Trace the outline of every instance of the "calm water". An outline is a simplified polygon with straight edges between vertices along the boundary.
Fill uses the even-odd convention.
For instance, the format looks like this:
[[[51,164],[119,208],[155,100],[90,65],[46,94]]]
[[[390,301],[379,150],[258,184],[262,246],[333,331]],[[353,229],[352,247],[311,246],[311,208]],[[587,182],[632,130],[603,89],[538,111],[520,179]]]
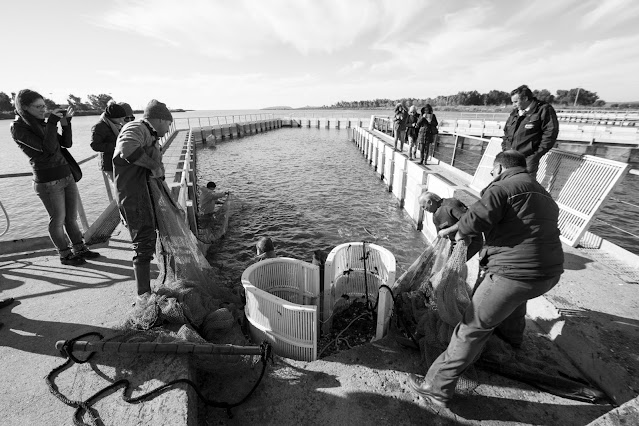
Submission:
[[[40,201],[34,194],[30,177],[0,179],[0,200],[10,215],[11,229],[7,235],[0,237],[0,241],[46,235],[48,218]],[[285,129],[233,141],[240,146],[252,140],[271,136],[278,140],[290,131],[291,137],[286,143],[289,152],[280,152],[282,159],[289,155],[302,155],[307,148],[313,160],[306,162],[309,166],[319,161],[317,150],[327,141],[310,147],[307,140],[311,138],[339,136],[343,142],[346,138],[346,131],[312,129]],[[193,111],[175,114],[177,124],[184,125],[189,117],[194,125],[194,117],[204,117],[255,114],[273,114],[280,117],[298,116],[368,117],[372,114],[390,114],[390,111],[321,111],[315,110],[303,111],[218,110],[214,111]],[[108,201],[102,175],[98,172],[97,158],[82,165],[84,176],[79,183],[81,194],[89,222],[94,221],[107,205]],[[0,120],[0,147],[3,153],[0,163],[0,174],[27,172],[31,170],[26,156],[22,153],[11,138],[9,128],[12,120]],[[617,201],[611,200],[598,217],[602,220],[639,236],[639,209]],[[73,121],[74,145],[71,152],[78,161],[95,154],[90,147],[90,129],[98,120],[97,116],[75,117]],[[255,174],[255,182],[272,173],[282,179],[302,164],[290,165],[276,159],[266,165],[265,157],[270,150],[262,148],[256,152],[249,150],[241,155],[247,162],[259,154],[260,167],[248,170]],[[639,240],[595,220],[592,231],[629,250],[639,254]],[[619,185],[612,197],[637,205],[634,194],[639,193],[639,176],[630,175]],[[217,162],[213,151],[210,166],[208,160],[200,160],[198,166],[207,173],[215,173],[215,169],[208,167],[219,167],[221,171],[228,169]],[[291,195],[278,199],[271,202],[283,210],[289,209],[287,202]],[[326,171],[331,161],[340,161],[339,154],[336,159],[322,158],[320,169]],[[0,232],[4,231],[6,224],[4,216],[0,211]],[[350,189],[334,186],[332,194]],[[265,191],[264,186],[256,187],[254,196]],[[325,199],[324,203],[333,203],[332,196]],[[324,175],[314,177],[319,180],[330,178]],[[352,149],[351,145],[346,144],[341,150]],[[357,164],[365,164],[360,155]],[[445,118],[448,114],[438,113],[438,117]],[[309,255],[305,253],[296,257],[305,258]],[[219,153],[223,153],[226,148],[220,146]],[[375,197],[385,196],[376,192]],[[361,166],[368,172],[367,166]],[[456,114],[450,113],[451,118]]]
[[[278,255],[310,261],[314,250],[321,249],[328,253],[333,247],[345,242],[366,240],[380,245],[393,252],[400,268],[404,271],[428,244],[422,234],[414,230],[409,217],[364,160],[354,144],[347,140],[347,130],[303,129],[285,129],[221,143],[214,150],[204,149],[198,151],[198,179],[202,182],[213,179],[220,190],[229,190],[238,196],[241,205],[231,217],[228,235],[209,251],[208,258],[213,266],[220,269],[223,278],[236,282],[255,252],[254,244],[262,235],[273,238]]]

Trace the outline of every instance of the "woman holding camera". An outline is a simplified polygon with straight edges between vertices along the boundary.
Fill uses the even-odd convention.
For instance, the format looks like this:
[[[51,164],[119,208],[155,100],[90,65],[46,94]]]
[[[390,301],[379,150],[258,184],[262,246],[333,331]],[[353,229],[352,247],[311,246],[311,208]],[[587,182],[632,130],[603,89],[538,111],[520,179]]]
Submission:
[[[66,110],[58,108],[52,110],[47,120],[45,120],[46,105],[42,96],[34,91],[25,88],[19,92],[15,99],[15,108],[17,116],[11,126],[11,135],[20,148],[29,158],[33,171],[33,188],[45,207],[49,215],[49,235],[58,252],[62,264],[76,266],[86,263],[85,259],[100,257],[99,253],[90,251],[84,243],[82,234],[77,223],[77,210],[79,198],[78,189],[66,156],[71,156],[61,150],[72,147],[72,134],[70,121],[75,111],[70,107]],[[58,134],[58,121],[61,125],[62,134]],[[65,231],[72,244],[71,248],[66,236]]]

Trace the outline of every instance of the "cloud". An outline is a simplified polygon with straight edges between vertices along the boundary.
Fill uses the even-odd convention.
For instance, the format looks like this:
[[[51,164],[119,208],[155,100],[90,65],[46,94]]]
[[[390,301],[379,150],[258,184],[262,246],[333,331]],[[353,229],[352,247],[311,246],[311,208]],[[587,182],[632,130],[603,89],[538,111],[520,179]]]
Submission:
[[[328,0],[320,2],[309,0],[297,0],[293,2],[284,0],[262,1],[245,0],[225,1],[189,0],[188,7],[174,0],[156,0],[150,8],[147,2],[139,0],[118,0],[97,24],[112,29],[128,32],[155,39],[167,45],[200,52],[213,56],[219,55],[232,60],[260,54],[269,54],[268,50],[287,47],[302,55],[308,55],[312,52],[332,53],[351,46],[363,37],[383,38],[406,26],[407,20],[415,19],[415,13],[426,4],[417,0],[405,0],[399,8],[394,0]]]
[[[349,76],[353,74],[355,72],[360,70],[365,66],[365,62],[363,61],[352,61],[352,62],[340,68],[337,72],[338,75],[345,76]]]
[[[639,14],[639,6],[635,0],[608,0],[604,1],[598,1],[592,2],[594,8],[582,16],[579,22],[579,29],[586,30],[596,27],[601,28],[611,28],[618,25],[624,21],[635,19]],[[636,27],[636,21],[631,24]]]

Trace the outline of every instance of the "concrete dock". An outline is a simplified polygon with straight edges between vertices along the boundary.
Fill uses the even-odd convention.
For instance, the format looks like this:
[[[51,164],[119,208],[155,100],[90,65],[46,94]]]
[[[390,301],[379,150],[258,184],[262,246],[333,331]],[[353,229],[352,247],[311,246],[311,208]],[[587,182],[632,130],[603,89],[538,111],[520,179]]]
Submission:
[[[436,409],[411,393],[406,380],[409,373],[425,373],[418,352],[398,346],[391,337],[313,362],[293,361],[276,357],[256,392],[228,418],[225,410],[204,407],[189,388],[181,385],[139,405],[122,402],[120,389],[99,399],[94,406],[95,413],[104,425],[289,424],[475,424],[514,424],[615,425],[639,423],[639,277],[637,257],[607,244],[595,249],[565,247],[566,270],[558,286],[545,296],[529,303],[529,324],[526,341],[535,348],[542,344],[567,370],[580,375],[608,394],[611,404],[595,405],[554,396],[518,382],[491,373],[479,372],[480,386],[469,395],[456,398],[449,409]],[[131,269],[132,250],[126,228],[119,226],[110,242],[93,248],[103,256],[80,267],[61,266],[54,250],[41,241],[38,247],[15,246],[14,252],[0,254],[0,298],[14,297],[17,302],[0,310],[0,378],[0,425],[71,425],[74,410],[51,395],[43,377],[64,361],[53,344],[93,330],[109,336],[129,311],[136,292]],[[182,378],[194,378],[218,400],[233,400],[246,394],[256,376],[245,371],[201,374],[188,356],[142,356],[98,354],[90,363],[73,365],[56,379],[60,391],[73,400],[84,400],[98,390],[123,377],[130,378],[135,396],[169,381]],[[443,166],[427,165],[430,171],[455,180]]]

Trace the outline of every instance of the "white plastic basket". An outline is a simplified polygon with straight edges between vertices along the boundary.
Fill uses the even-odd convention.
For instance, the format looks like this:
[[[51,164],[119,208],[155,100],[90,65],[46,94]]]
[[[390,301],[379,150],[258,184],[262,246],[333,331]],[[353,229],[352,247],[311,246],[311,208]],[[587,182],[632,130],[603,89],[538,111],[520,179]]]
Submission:
[[[317,359],[317,345],[320,284],[319,277],[319,267],[296,259],[281,257],[261,261],[247,268],[242,275],[242,281],[246,294],[245,314],[248,320],[251,337],[254,342],[269,341],[273,346],[274,352],[281,356],[299,360],[311,361]]]
[[[376,332],[376,339],[382,338],[387,331],[392,307],[392,297],[387,289],[379,289],[383,284],[391,287],[395,280],[396,268],[395,256],[388,250],[378,245],[359,242],[351,242],[342,244],[336,247],[329,253],[325,265],[323,313],[322,317],[323,323],[322,329],[324,333],[330,331],[332,320],[332,310],[338,298],[345,294],[351,297],[359,297],[365,295],[367,284],[369,298],[374,302],[379,294],[379,300],[377,308],[378,316]],[[367,255],[364,267],[364,249]],[[366,283],[364,279],[364,268],[366,271]]]

